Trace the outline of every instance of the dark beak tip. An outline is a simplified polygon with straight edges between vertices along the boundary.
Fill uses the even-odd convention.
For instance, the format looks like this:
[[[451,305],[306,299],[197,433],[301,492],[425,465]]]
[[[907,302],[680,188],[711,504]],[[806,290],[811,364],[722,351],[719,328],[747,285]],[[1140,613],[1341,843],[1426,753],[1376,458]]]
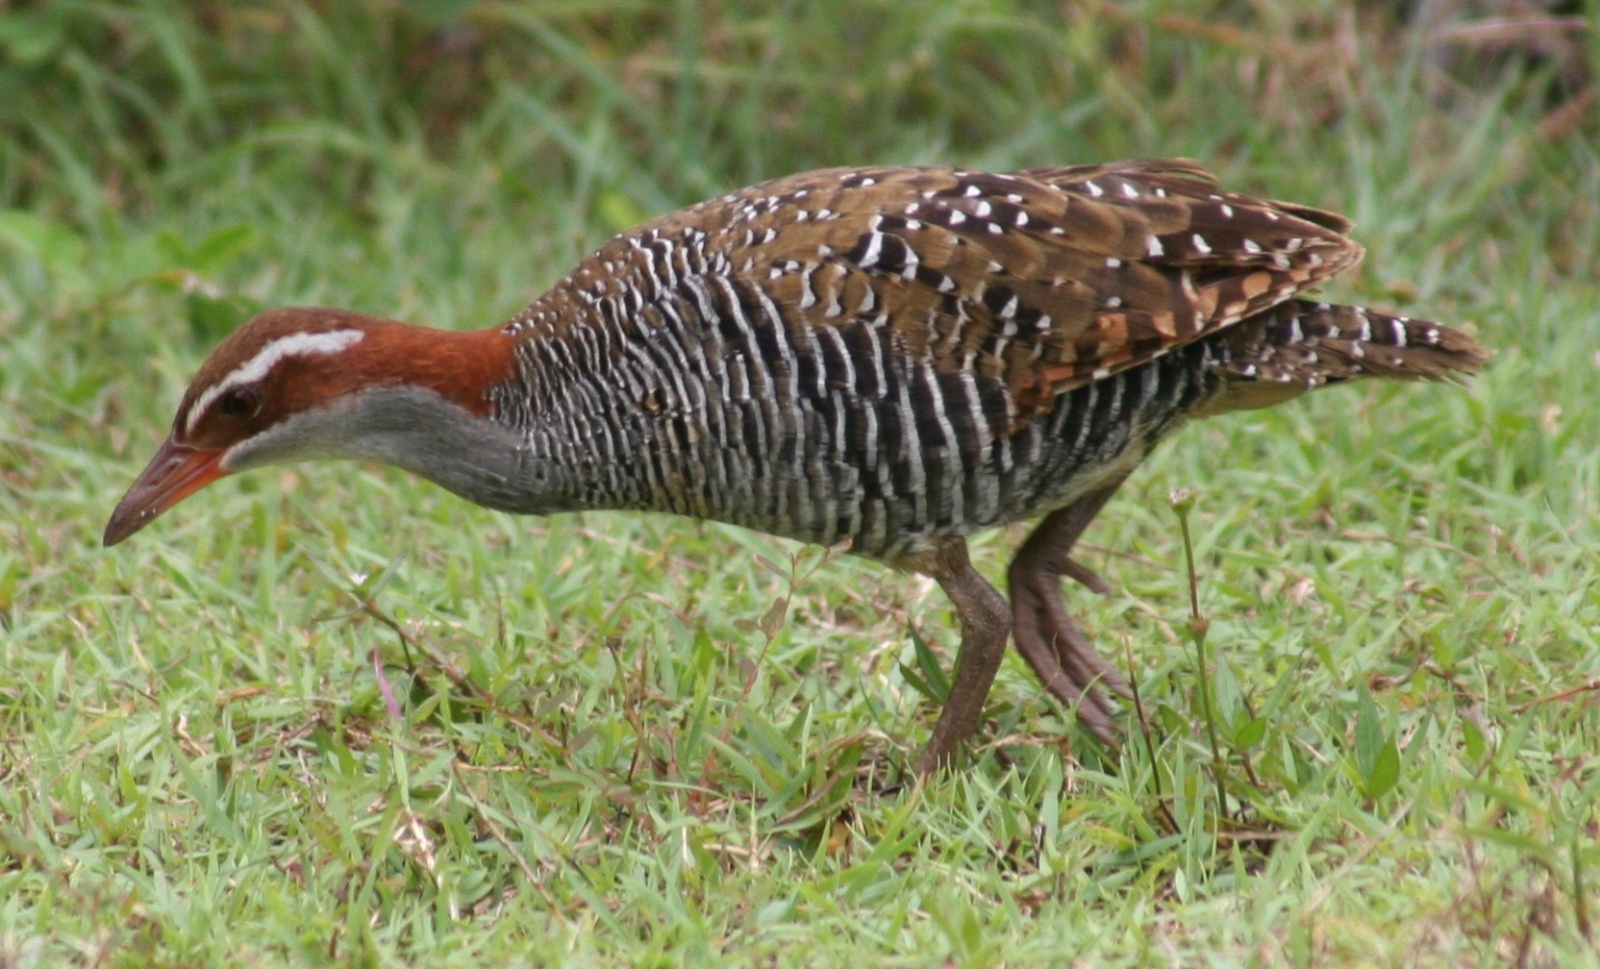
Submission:
[[[138,515],[129,515],[120,504],[113,513],[104,530],[102,538],[102,547],[109,548],[121,543],[141,528],[144,523]]]
[[[102,534],[102,545],[107,548],[117,545],[141,530],[178,502],[226,474],[220,467],[222,452],[214,449],[200,449],[176,442],[169,438],[115,508]]]

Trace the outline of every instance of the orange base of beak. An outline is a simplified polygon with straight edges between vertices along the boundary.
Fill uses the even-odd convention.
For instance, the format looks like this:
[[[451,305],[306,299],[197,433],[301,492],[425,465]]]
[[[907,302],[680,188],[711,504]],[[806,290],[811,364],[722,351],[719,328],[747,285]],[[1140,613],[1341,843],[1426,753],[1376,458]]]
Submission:
[[[224,451],[200,449],[176,443],[170,436],[115,509],[104,533],[103,544],[108,547],[117,544],[141,529],[171,507],[227,473],[219,467]]]

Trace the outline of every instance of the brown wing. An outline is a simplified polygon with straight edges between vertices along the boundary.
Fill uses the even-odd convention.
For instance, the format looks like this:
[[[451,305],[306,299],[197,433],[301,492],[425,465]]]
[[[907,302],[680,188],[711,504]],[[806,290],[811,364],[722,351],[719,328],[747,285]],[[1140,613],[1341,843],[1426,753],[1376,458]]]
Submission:
[[[1140,161],[1101,166],[1063,167],[994,174],[939,168],[837,169],[808,173],[756,186],[674,216],[704,225],[707,206],[719,209],[718,235],[734,271],[757,283],[789,319],[809,324],[890,326],[904,351],[943,370],[963,369],[1006,380],[1017,404],[1019,424],[1051,406],[1053,396],[1131,367],[1294,297],[1359,261],[1361,249],[1343,235],[1349,223],[1329,213],[1220,191],[1200,167],[1187,161]]]

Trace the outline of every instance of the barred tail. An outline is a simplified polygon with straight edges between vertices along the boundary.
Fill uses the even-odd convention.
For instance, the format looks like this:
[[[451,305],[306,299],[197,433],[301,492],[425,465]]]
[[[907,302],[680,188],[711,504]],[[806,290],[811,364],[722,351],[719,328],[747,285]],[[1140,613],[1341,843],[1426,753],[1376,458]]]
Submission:
[[[1387,314],[1359,307],[1291,300],[1217,335],[1213,371],[1224,378],[1224,389],[1206,410],[1207,414],[1270,405],[1316,387],[1365,377],[1459,381],[1479,371],[1491,353],[1464,331],[1437,322]]]

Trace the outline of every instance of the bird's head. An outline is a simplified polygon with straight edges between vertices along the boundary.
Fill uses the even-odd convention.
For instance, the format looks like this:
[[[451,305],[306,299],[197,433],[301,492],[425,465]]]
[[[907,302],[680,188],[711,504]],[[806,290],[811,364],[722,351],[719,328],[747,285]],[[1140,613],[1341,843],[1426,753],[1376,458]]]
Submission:
[[[381,433],[390,402],[402,396],[428,399],[484,417],[491,411],[486,386],[505,377],[508,365],[504,334],[494,330],[466,333],[435,330],[336,309],[288,308],[261,313],[232,334],[211,353],[182,398],[168,438],[113,512],[103,537],[106,547],[122,542],[176,504],[221,477],[261,465],[322,457],[387,456],[369,445]]]

